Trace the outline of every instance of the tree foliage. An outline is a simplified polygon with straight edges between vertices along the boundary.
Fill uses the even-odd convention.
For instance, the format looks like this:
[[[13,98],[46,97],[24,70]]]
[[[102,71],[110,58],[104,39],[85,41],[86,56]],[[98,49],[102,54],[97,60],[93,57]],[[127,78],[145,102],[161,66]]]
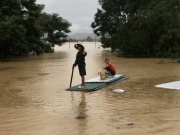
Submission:
[[[180,47],[180,0],[162,0],[164,1],[156,0],[135,0],[137,1],[131,0],[113,0],[115,1],[107,0],[99,0],[99,4],[101,5],[102,9],[98,9],[93,23],[90,25],[94,29],[94,33],[98,36],[100,36],[104,47],[111,47],[113,51],[116,48],[120,49],[122,54],[127,57],[159,57],[166,57],[175,56],[179,57]]]
[[[43,12],[44,6],[45,5],[38,4],[37,5],[36,0],[1,0],[0,3],[0,58],[12,57],[17,56],[22,56],[27,55],[32,51],[37,54],[40,54],[44,52],[48,52],[51,51],[51,47],[55,45],[55,44],[60,45],[62,45],[65,41],[66,43],[67,33],[71,32],[70,31],[69,28],[71,25],[70,23],[61,17],[57,14],[48,14]]]

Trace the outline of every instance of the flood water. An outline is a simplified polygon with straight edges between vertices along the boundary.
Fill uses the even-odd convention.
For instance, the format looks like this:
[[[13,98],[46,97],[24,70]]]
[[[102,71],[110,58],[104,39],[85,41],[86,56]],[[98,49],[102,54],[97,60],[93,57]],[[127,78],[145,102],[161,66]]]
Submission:
[[[107,49],[98,48],[101,43],[91,43],[85,42],[82,43],[85,47],[88,54],[86,58],[86,64],[87,73],[86,80],[96,77],[99,69],[105,66],[104,59],[109,58],[116,67],[118,73],[124,74],[128,79],[122,82],[119,82],[94,92],[71,92],[66,90],[69,86],[72,68],[77,51],[72,44],[67,43],[61,47],[55,47],[55,53],[40,55],[42,56],[33,56],[9,60],[5,62],[0,62],[0,135],[121,135],[179,135],[180,131],[180,91],[157,88],[154,88],[157,84],[180,80],[180,64],[174,63],[167,59],[157,59],[143,58],[139,59],[131,58],[123,58],[117,57]],[[81,82],[77,67],[76,66],[74,74],[72,85],[77,85]],[[125,93],[116,93],[112,91],[116,89],[124,89]]]

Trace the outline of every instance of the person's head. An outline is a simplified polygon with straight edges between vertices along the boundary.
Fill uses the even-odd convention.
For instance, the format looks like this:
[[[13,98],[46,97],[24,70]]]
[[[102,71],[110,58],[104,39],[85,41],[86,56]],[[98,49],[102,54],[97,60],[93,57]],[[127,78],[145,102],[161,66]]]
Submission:
[[[105,60],[106,65],[107,64],[109,63],[109,59],[107,57]]]
[[[84,51],[84,46],[80,44],[75,44],[74,46],[77,50],[81,51],[79,50]]]

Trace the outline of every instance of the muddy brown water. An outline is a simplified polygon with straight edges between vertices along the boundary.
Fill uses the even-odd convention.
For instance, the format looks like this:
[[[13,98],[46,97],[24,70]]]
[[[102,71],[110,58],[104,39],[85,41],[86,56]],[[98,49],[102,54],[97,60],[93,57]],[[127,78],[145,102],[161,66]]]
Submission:
[[[124,74],[128,79],[122,82],[119,82],[94,92],[75,92],[65,91],[69,86],[71,71],[71,67],[75,59],[76,51],[71,44],[69,49],[69,43],[61,47],[55,47],[55,53],[49,54],[45,54],[41,56],[31,56],[27,58],[20,58],[11,60],[4,62],[0,62],[0,135],[121,135],[179,135],[180,131],[180,91],[156,88],[154,86],[158,84],[163,83],[180,80],[180,64],[174,63],[167,59],[151,59],[143,58],[139,59],[131,58],[118,58],[107,49],[98,48],[100,44],[88,43],[84,42],[83,44],[86,48],[88,54],[86,58],[87,68],[87,74],[86,79],[90,79],[97,76],[97,73],[100,68],[104,66],[104,59],[107,57],[114,63],[117,68],[118,73]],[[76,67],[72,85],[76,85],[80,83],[80,78]],[[112,91],[115,89],[122,89],[126,91],[123,93],[116,93]]]

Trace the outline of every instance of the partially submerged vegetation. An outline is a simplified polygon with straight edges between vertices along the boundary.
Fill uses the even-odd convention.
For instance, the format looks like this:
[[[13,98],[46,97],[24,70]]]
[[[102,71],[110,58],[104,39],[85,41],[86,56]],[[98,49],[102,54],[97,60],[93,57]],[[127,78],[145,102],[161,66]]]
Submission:
[[[25,56],[29,54],[41,54],[45,52],[53,52],[53,48],[55,44],[57,45],[61,45],[67,41],[67,37],[69,36],[66,34],[70,32],[69,28],[71,25],[68,21],[64,19],[57,14],[56,13],[52,14],[48,14],[44,12],[43,13],[44,5],[38,4],[37,5],[36,0],[1,0],[0,3],[0,59],[4,58],[20,56]]]
[[[173,58],[179,61],[180,57],[180,0],[165,0],[161,1],[157,0],[135,0],[137,1],[131,0],[118,0],[114,1],[110,0],[99,0],[99,4],[101,5],[102,9],[98,9],[93,23],[90,26],[94,29],[94,33],[101,38],[102,43],[104,47],[111,47],[112,51],[119,49],[122,56],[127,57],[164,57]]]

